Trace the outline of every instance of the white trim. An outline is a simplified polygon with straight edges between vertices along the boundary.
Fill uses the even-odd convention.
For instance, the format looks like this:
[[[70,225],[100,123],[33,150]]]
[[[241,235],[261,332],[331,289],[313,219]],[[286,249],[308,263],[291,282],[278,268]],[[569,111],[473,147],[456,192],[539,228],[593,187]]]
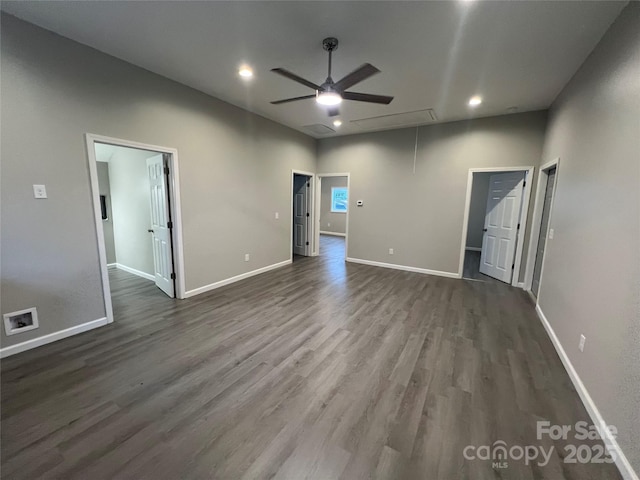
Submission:
[[[525,179],[526,183],[522,199],[520,220],[521,228],[517,236],[517,241],[516,250],[514,256],[514,269],[511,284],[513,286],[518,286],[520,273],[522,256],[529,205],[532,188],[533,175],[535,168],[532,166],[520,166],[518,167],[499,167],[477,168],[470,168],[468,172],[465,206],[463,217],[463,226],[459,262],[459,269],[458,278],[462,278],[464,266],[464,256],[467,236],[473,178],[473,173],[506,172],[515,172],[522,171],[526,172]],[[527,262],[526,268],[527,270],[531,267]]]
[[[333,236],[346,237],[346,233],[333,232],[329,231],[320,231],[319,233],[322,235],[329,235]]]
[[[33,330],[39,328],[38,316],[36,307],[29,308],[13,312],[3,314],[3,316],[5,331],[6,336],[10,336]],[[32,324],[27,326],[14,328],[11,325],[11,317],[22,315],[27,313],[31,313]]]
[[[102,278],[105,312],[109,323],[113,322],[113,313],[109,283],[105,246],[99,199],[99,191],[95,151],[94,145],[97,142],[170,154],[170,196],[173,227],[172,232],[174,267],[176,275],[176,298],[185,298],[184,248],[183,243],[182,214],[180,189],[178,151],[172,148],[148,144],[94,134],[86,132],[85,137],[90,175],[99,257]]]
[[[532,219],[529,245],[529,249],[527,257],[527,268],[525,272],[524,283],[525,290],[531,290],[534,272],[535,260],[539,239],[545,195],[543,194],[546,187],[546,183],[548,176],[548,172],[551,168],[556,167],[556,175],[553,195],[550,208],[549,217],[549,225],[551,221],[556,194],[559,175],[559,168],[560,158],[558,157],[542,165],[539,170],[535,201]],[[540,283],[542,283],[542,275],[543,271],[541,269]],[[543,255],[542,269],[544,267],[544,253]],[[538,297],[540,292],[538,288]],[[545,246],[545,254],[547,250]]]
[[[315,238],[315,244],[317,249],[316,254],[319,254],[320,219],[321,213],[321,183],[323,178],[328,177],[347,177],[347,182],[348,200],[351,205],[351,192],[350,172],[345,172],[341,173],[317,173],[317,178],[316,199],[315,204],[316,208],[315,215],[316,219]],[[349,223],[351,207],[349,204],[346,212],[345,225],[345,250],[344,248],[345,256],[345,261],[348,261],[349,235]]]
[[[289,259],[281,262],[264,267],[229,278],[185,292],[185,298],[189,298],[199,294],[207,292],[242,280],[291,264],[293,260]]]
[[[99,319],[88,322],[65,329],[30,340],[0,349],[0,358],[4,358],[13,355],[29,350],[75,335],[106,325],[109,323],[107,316]]]
[[[439,276],[450,278],[460,278],[459,274],[454,272],[449,272],[432,270],[415,267],[380,262],[367,260],[348,257],[346,260],[348,262],[378,267],[393,269],[417,273]]]
[[[106,267],[117,267],[117,263],[110,263],[106,265],[108,266]]]
[[[293,197],[294,179],[295,174],[311,177],[310,182],[310,187],[309,198],[311,202],[310,210],[311,214],[309,222],[311,227],[310,238],[311,247],[309,250],[309,256],[318,256],[318,245],[315,241],[316,236],[315,233],[315,192],[316,186],[315,177],[315,173],[293,169],[291,170],[290,201],[290,213],[289,217],[290,229],[290,246],[289,244],[290,261],[293,262],[293,217],[294,201]]]
[[[131,268],[122,264],[116,263],[115,266],[119,269],[138,276],[148,280],[154,281],[155,283],[155,276],[142,271]]]
[[[482,249],[478,247],[471,247],[467,246],[466,245],[465,250],[469,251],[473,251],[480,252],[482,251]]]
[[[572,364],[562,345],[546,317],[537,303],[536,308],[536,312],[552,342],[571,380],[595,426],[600,427],[606,427],[606,423],[600,412]],[[607,428],[600,428],[601,433],[603,433],[603,441],[608,449],[615,457],[615,463],[624,479],[631,480],[638,480],[638,477],[616,440]]]

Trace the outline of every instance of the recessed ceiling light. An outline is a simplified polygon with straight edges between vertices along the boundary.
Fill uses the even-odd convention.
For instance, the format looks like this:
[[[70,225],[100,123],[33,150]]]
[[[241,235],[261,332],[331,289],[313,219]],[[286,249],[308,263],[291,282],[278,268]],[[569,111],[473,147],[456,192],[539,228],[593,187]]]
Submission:
[[[342,125],[342,121],[340,120],[335,120],[334,119],[333,124],[336,127],[340,127]]]
[[[246,78],[250,78],[253,76],[253,72],[250,66],[241,66],[238,72],[241,77]]]
[[[479,96],[475,96],[471,97],[468,103],[470,107],[471,106],[474,107],[480,105],[482,102],[482,98]]]

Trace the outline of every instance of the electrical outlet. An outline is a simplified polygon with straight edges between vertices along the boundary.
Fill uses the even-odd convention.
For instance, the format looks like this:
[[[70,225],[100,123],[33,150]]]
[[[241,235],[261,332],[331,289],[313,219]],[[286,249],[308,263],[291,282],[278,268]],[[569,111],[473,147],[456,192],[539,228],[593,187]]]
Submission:
[[[45,185],[37,185],[33,185],[34,198],[39,199],[46,199],[47,197],[46,189]]]
[[[246,263],[247,262],[250,260],[250,254],[246,253],[244,258]]]
[[[394,254],[394,250],[393,248],[389,248],[389,255],[393,255]]]
[[[549,239],[553,239],[554,237],[554,229],[549,229],[548,237]]]
[[[586,338],[585,336],[581,334],[580,337],[579,345],[579,349],[582,353],[584,351],[585,341],[586,343]]]
[[[275,212],[275,219],[279,219],[279,212]]]

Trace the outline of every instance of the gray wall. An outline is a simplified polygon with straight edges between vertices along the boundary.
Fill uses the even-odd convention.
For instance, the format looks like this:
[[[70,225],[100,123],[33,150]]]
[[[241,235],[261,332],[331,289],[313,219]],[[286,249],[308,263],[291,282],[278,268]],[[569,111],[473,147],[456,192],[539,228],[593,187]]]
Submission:
[[[544,152],[544,161],[560,157],[555,196],[550,227],[554,229],[554,238],[547,242],[539,300],[539,305],[558,337],[576,370],[607,423],[615,425],[619,431],[618,440],[636,472],[640,472],[640,60],[640,4],[632,1],[623,12],[553,105]],[[585,351],[581,353],[578,349],[579,334],[586,335]]]
[[[486,212],[487,201],[489,190],[489,180],[492,173],[474,173],[473,178],[468,224],[466,247],[482,248],[483,234]]]
[[[112,201],[110,191],[110,187],[108,163],[104,162],[97,162],[97,169],[100,195],[105,195],[106,199],[107,215],[108,218],[102,222],[106,249],[107,263],[111,264],[116,262],[115,248],[113,228],[113,224]]]
[[[150,275],[154,275],[154,262],[152,240],[149,231],[151,218],[149,182],[145,159],[158,154],[154,152],[119,147],[113,154],[109,160],[109,166],[113,212],[114,238],[117,263]]]
[[[2,312],[38,306],[40,329],[0,339],[3,347],[105,317],[84,133],[88,132],[178,149],[182,202],[186,286],[189,290],[289,259],[291,225],[289,220],[291,169],[315,171],[316,148],[314,139],[77,43],[3,14],[1,28],[1,121],[2,169],[1,173],[2,263]],[[33,199],[33,183],[47,184],[48,200]],[[244,253],[251,253],[251,262],[244,262]]]
[[[419,131],[419,141],[415,175],[413,171],[415,138],[415,128],[396,130],[319,140],[318,172],[351,172],[350,194],[352,201],[363,199],[364,207],[351,210],[349,220],[349,257],[454,273],[458,272],[468,169],[475,167],[538,166],[542,152],[546,122],[546,112],[527,113],[421,127]],[[396,254],[388,255],[388,248],[394,248]]]
[[[320,230],[322,231],[346,234],[346,213],[339,213],[331,212],[331,189],[334,187],[347,187],[347,176],[343,177],[323,177],[321,185],[321,199]]]

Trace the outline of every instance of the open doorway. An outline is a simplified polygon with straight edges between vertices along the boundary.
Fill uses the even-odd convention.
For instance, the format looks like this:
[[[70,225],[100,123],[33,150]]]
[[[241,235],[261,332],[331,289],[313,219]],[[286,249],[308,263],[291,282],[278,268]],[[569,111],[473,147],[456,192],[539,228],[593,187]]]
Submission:
[[[349,215],[350,205],[350,179],[350,173],[329,173],[317,175],[317,209],[316,242],[318,246],[318,254],[323,257],[345,261],[347,256]]]
[[[467,209],[465,213],[465,223],[460,270],[464,279],[479,281],[501,282],[516,286],[519,285],[521,260],[524,244],[526,222],[531,188],[529,179],[533,173],[533,167],[514,168],[478,169],[470,169],[467,193]]]
[[[292,171],[291,196],[291,258],[294,262],[304,257],[309,257],[313,255],[315,250],[314,246],[313,225],[313,202],[314,174],[307,172],[296,171]]]
[[[121,298],[128,295],[131,299],[137,292],[147,300],[154,298],[183,298],[184,292],[179,206],[179,198],[177,190],[177,151],[169,149],[93,135],[86,135],[98,240],[107,316],[113,322],[112,299],[115,291]]]
[[[524,286],[537,301],[539,297],[540,286],[542,281],[544,257],[548,239],[553,239],[553,231],[550,227],[559,166],[559,157],[541,167],[536,192],[536,200],[533,215],[531,233],[531,239],[527,258],[528,264],[533,266],[526,271]]]

